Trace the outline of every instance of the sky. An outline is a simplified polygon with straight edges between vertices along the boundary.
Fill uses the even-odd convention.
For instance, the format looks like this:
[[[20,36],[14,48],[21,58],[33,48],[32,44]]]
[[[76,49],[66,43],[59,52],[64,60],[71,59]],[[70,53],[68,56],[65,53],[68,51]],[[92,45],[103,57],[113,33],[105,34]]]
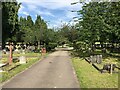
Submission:
[[[34,22],[36,20],[36,16],[39,15],[40,15],[42,19],[44,19],[47,23],[49,28],[51,28],[60,27],[61,25],[61,23],[72,24],[73,24],[73,17],[78,17],[77,13],[75,12],[70,12],[73,11],[80,10],[82,6],[80,3],[72,5],[71,4],[71,3],[78,2],[80,1],[78,0],[17,0],[20,4],[20,2],[22,3],[20,8],[19,11],[19,18],[20,16],[25,17],[27,17],[25,16],[30,15],[32,18]]]

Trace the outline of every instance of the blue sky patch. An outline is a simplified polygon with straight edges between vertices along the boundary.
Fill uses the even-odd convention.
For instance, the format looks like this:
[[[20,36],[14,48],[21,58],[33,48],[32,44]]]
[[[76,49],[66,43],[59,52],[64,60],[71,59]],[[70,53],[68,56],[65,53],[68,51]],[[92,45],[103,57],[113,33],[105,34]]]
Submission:
[[[58,27],[62,24],[60,23],[73,23],[73,19],[72,21],[73,17],[74,17],[78,16],[76,12],[72,12],[70,11],[76,10],[80,10],[82,6],[81,4],[71,5],[71,3],[79,1],[80,0],[59,0],[61,1],[53,0],[17,0],[17,1],[22,3],[21,8],[19,10],[19,18],[20,16],[25,17],[27,17],[25,16],[30,15],[32,18],[34,22],[36,20],[36,16],[39,15],[47,22],[48,22],[48,24],[49,28]]]

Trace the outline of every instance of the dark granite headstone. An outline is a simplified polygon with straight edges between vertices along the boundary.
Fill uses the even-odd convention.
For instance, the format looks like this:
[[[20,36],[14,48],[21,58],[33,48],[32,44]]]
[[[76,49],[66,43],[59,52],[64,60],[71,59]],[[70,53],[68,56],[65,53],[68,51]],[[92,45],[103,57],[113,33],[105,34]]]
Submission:
[[[110,73],[111,71],[111,64],[105,64],[103,67],[102,71],[105,70],[109,71]],[[112,70],[113,72],[116,67],[116,65],[114,64],[112,64]]]

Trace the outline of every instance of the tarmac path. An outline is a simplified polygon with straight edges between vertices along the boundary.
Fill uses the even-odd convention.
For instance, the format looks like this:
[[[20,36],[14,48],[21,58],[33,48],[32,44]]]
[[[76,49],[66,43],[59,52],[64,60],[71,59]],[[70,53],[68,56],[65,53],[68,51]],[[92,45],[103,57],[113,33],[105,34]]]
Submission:
[[[70,59],[70,57],[68,53],[68,51],[63,50],[59,50],[54,52],[50,54],[49,54],[47,58],[45,58],[32,66],[28,69],[21,73],[17,75],[13,78],[3,85],[3,88],[79,88],[79,83],[78,83],[76,75],[72,65],[72,63]]]

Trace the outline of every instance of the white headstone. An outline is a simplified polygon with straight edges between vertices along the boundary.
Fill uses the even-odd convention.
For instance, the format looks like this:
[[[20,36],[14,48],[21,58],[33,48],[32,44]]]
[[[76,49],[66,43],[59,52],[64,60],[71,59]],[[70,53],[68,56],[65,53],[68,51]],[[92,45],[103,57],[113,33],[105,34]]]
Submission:
[[[14,52],[19,53],[20,53],[20,49],[19,51],[17,47]]]
[[[26,64],[26,57],[25,56],[21,56],[19,57],[20,63],[21,64]]]

